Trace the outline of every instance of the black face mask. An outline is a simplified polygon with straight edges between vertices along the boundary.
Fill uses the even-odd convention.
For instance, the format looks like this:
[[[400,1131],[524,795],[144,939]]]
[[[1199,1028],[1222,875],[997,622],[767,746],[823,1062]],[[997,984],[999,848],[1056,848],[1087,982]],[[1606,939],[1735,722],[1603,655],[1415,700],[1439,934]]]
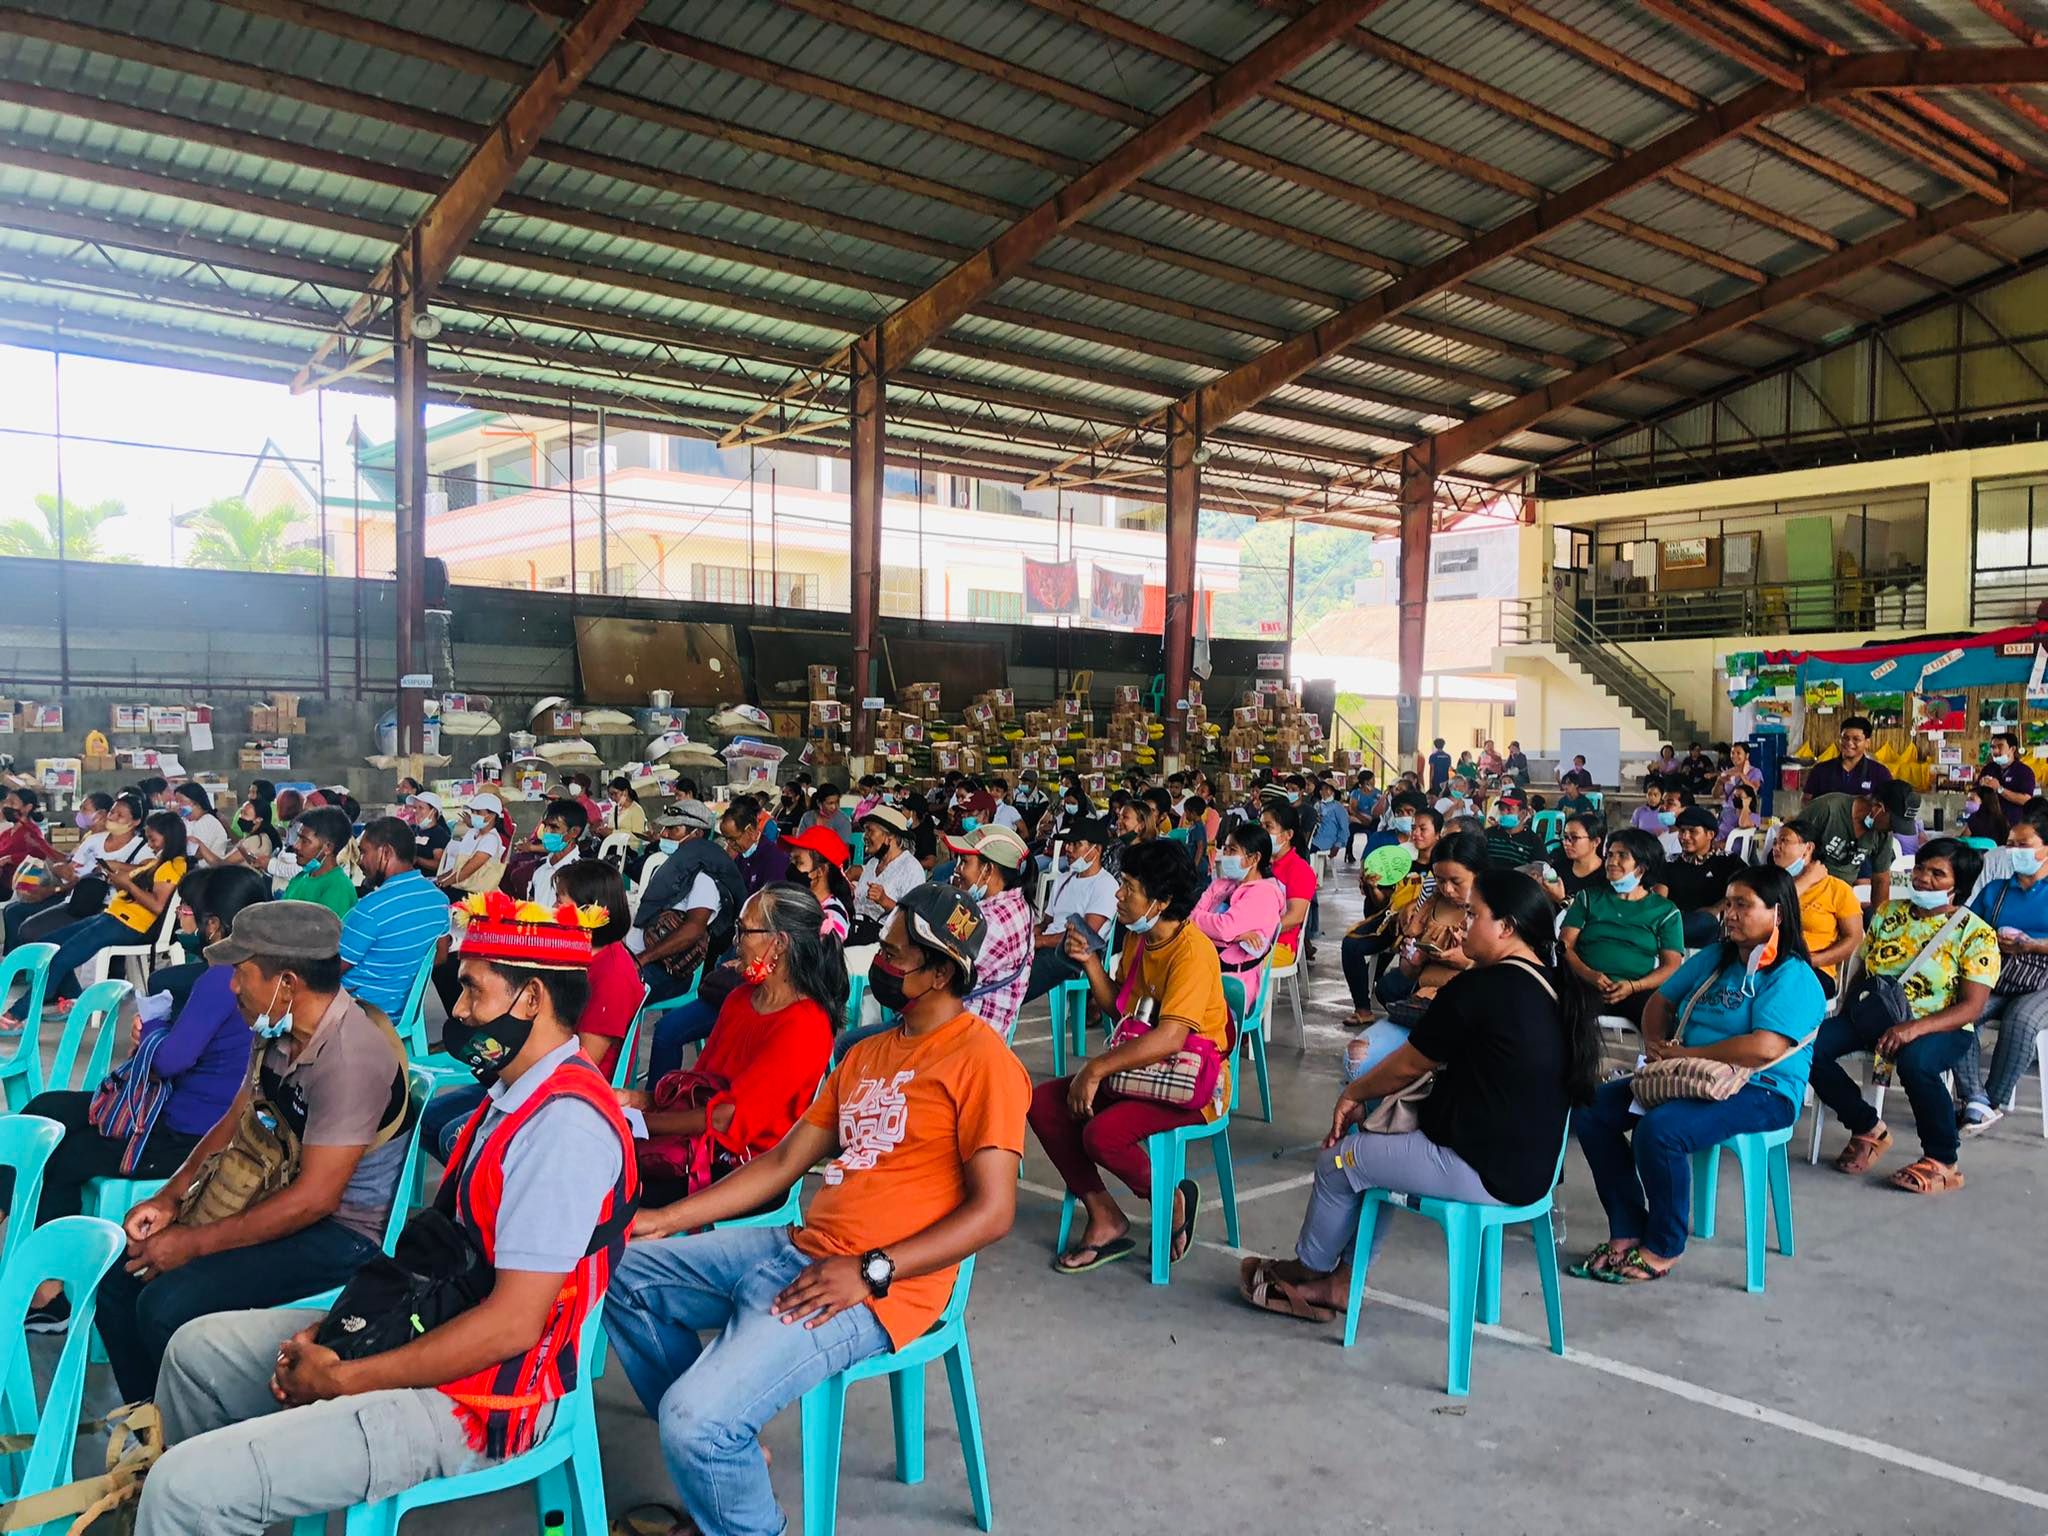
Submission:
[[[901,1014],[912,1000],[905,991],[904,982],[909,973],[896,971],[878,958],[871,965],[868,980],[868,991],[885,1013]]]
[[[4,817],[7,822],[14,823],[21,819],[21,811],[17,808],[6,808],[0,811],[0,817]]]
[[[509,1011],[492,1020],[466,1022],[451,1015],[444,1022],[442,1047],[453,1057],[467,1067],[479,1083],[487,1087],[496,1082],[502,1071],[523,1049],[533,1029],[534,1020],[518,1018]]]

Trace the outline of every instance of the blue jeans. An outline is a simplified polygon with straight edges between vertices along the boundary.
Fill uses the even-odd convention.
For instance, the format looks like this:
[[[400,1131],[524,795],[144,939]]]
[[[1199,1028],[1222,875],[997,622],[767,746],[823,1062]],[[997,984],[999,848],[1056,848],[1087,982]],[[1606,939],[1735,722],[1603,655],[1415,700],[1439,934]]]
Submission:
[[[86,963],[104,949],[143,943],[146,938],[110,915],[103,913],[67,926],[47,936],[49,941],[57,944],[57,952],[50,964],[50,984],[48,996],[52,998],[76,998],[80,990],[73,974],[75,968]]]
[[[253,1246],[210,1254],[144,1283],[117,1262],[98,1286],[97,1325],[123,1402],[152,1397],[165,1350],[179,1327],[196,1318],[222,1312],[286,1306],[343,1284],[381,1250],[378,1244],[329,1217],[287,1236]]]
[[[825,1379],[893,1347],[871,1308],[861,1303],[814,1329],[779,1321],[768,1311],[775,1297],[812,1261],[793,1246],[788,1228],[730,1228],[629,1246],[612,1277],[603,1319],[609,1341],[638,1398],[658,1425],[665,1462],[685,1506],[706,1536],[780,1536],[787,1528],[758,1445],[759,1432],[776,1413]],[[717,1329],[713,1348],[705,1348],[698,1335]]]
[[[1909,1097],[1923,1154],[1938,1163],[1953,1166],[1959,1157],[1959,1129],[1955,1102],[1941,1075],[1957,1068],[1973,1049],[1975,1032],[1958,1029],[1922,1036],[1905,1047],[1894,1061],[1895,1077]],[[1865,1026],[1843,1013],[1823,1021],[1815,1043],[1810,1082],[1815,1096],[1841,1119],[1852,1134],[1866,1134],[1878,1124],[1880,1117],[1839,1063],[1840,1056],[1873,1049],[1883,1029]]]
[[[1411,1031],[1409,1026],[1383,1019],[1376,1021],[1354,1036],[1347,1047],[1344,1072],[1347,1083],[1356,1081],[1393,1054],[1408,1040]]]
[[[1591,1106],[1574,1111],[1573,1126],[1609,1221],[1610,1240],[1635,1241],[1660,1258],[1673,1259],[1683,1253],[1691,1226],[1691,1153],[1721,1143],[1738,1134],[1782,1129],[1793,1124],[1799,1109],[1780,1092],[1752,1083],[1727,1101],[1677,1099],[1635,1116],[1629,1109],[1633,1101],[1631,1081],[1624,1078],[1601,1085]]]
[[[716,1010],[701,1002],[694,1001],[655,1015],[647,1081],[650,1088],[665,1075],[681,1068],[684,1048],[689,1044],[706,1040],[717,1018]]]
[[[464,1084],[438,1092],[423,1109],[421,1120],[423,1141],[445,1165],[451,1160],[456,1140],[471,1114],[488,1094],[483,1084]]]

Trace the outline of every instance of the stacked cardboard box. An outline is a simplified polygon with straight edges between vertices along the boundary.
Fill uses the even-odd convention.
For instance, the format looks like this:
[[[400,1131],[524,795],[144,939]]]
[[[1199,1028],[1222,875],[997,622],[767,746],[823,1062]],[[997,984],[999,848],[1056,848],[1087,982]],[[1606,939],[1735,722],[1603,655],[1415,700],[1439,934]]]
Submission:
[[[846,760],[848,734],[852,720],[852,707],[837,698],[838,670],[836,666],[813,664],[807,668],[809,699],[802,721],[807,739],[805,759],[813,769],[827,769],[842,766]]]
[[[269,695],[270,704],[251,706],[249,730],[253,736],[272,737],[306,734],[306,721],[299,714],[300,695],[288,692],[274,692]]]

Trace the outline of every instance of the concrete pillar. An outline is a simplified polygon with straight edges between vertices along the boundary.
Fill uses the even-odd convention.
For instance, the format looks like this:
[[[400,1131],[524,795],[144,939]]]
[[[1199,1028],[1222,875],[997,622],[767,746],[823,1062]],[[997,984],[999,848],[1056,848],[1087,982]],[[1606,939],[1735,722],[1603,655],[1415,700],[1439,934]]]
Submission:
[[[855,691],[851,755],[864,764],[872,746],[874,719],[861,702],[880,691],[874,660],[875,637],[879,624],[881,516],[885,440],[886,390],[879,332],[870,332],[854,341],[849,356],[851,414],[851,568],[850,620]]]
[[[1401,548],[1398,632],[1399,692],[1411,702],[1399,717],[1397,759],[1405,767],[1412,766],[1419,748],[1420,694],[1424,663],[1434,506],[1434,468],[1426,455],[1413,449],[1401,458],[1400,509]]]
[[[1961,460],[1954,473],[1931,475],[1928,486],[1926,631],[1934,633],[1966,629],[1971,626],[1971,605],[1974,564],[1972,538],[1973,514],[1973,483],[1966,456],[1947,456],[1950,463]]]
[[[1164,772],[1178,771],[1187,758],[1184,703],[1192,674],[1196,588],[1196,551],[1200,498],[1200,428],[1196,407],[1183,402],[1168,409],[1166,431],[1166,560],[1163,676],[1165,692]]]

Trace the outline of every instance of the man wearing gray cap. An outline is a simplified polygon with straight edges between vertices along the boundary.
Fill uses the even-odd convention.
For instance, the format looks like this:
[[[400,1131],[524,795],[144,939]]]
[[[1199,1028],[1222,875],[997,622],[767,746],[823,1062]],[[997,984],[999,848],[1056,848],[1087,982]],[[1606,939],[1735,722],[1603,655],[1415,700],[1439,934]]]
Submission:
[[[738,914],[747,894],[745,880],[736,863],[714,837],[718,818],[704,802],[691,799],[678,801],[656,819],[657,854],[663,861],[649,874],[634,918],[635,932],[626,942],[639,956],[652,1003],[683,993],[693,976],[717,962],[729,946]],[[683,914],[680,920],[662,921],[672,911]]]
[[[126,1216],[128,1251],[98,1288],[97,1324],[123,1400],[149,1398],[170,1336],[192,1318],[223,1311],[281,1306],[341,1285],[379,1251],[404,1159],[408,1104],[405,1054],[390,1024],[341,989],[340,918],[313,903],[280,901],[253,905],[237,915],[232,933],[204,951],[210,965],[232,965],[236,1002],[257,1035],[253,1101],[248,1088],[156,1194]],[[218,1154],[249,1139],[245,1115],[297,1148],[295,1169],[288,1158],[280,1188],[234,1192],[217,1171]]]

